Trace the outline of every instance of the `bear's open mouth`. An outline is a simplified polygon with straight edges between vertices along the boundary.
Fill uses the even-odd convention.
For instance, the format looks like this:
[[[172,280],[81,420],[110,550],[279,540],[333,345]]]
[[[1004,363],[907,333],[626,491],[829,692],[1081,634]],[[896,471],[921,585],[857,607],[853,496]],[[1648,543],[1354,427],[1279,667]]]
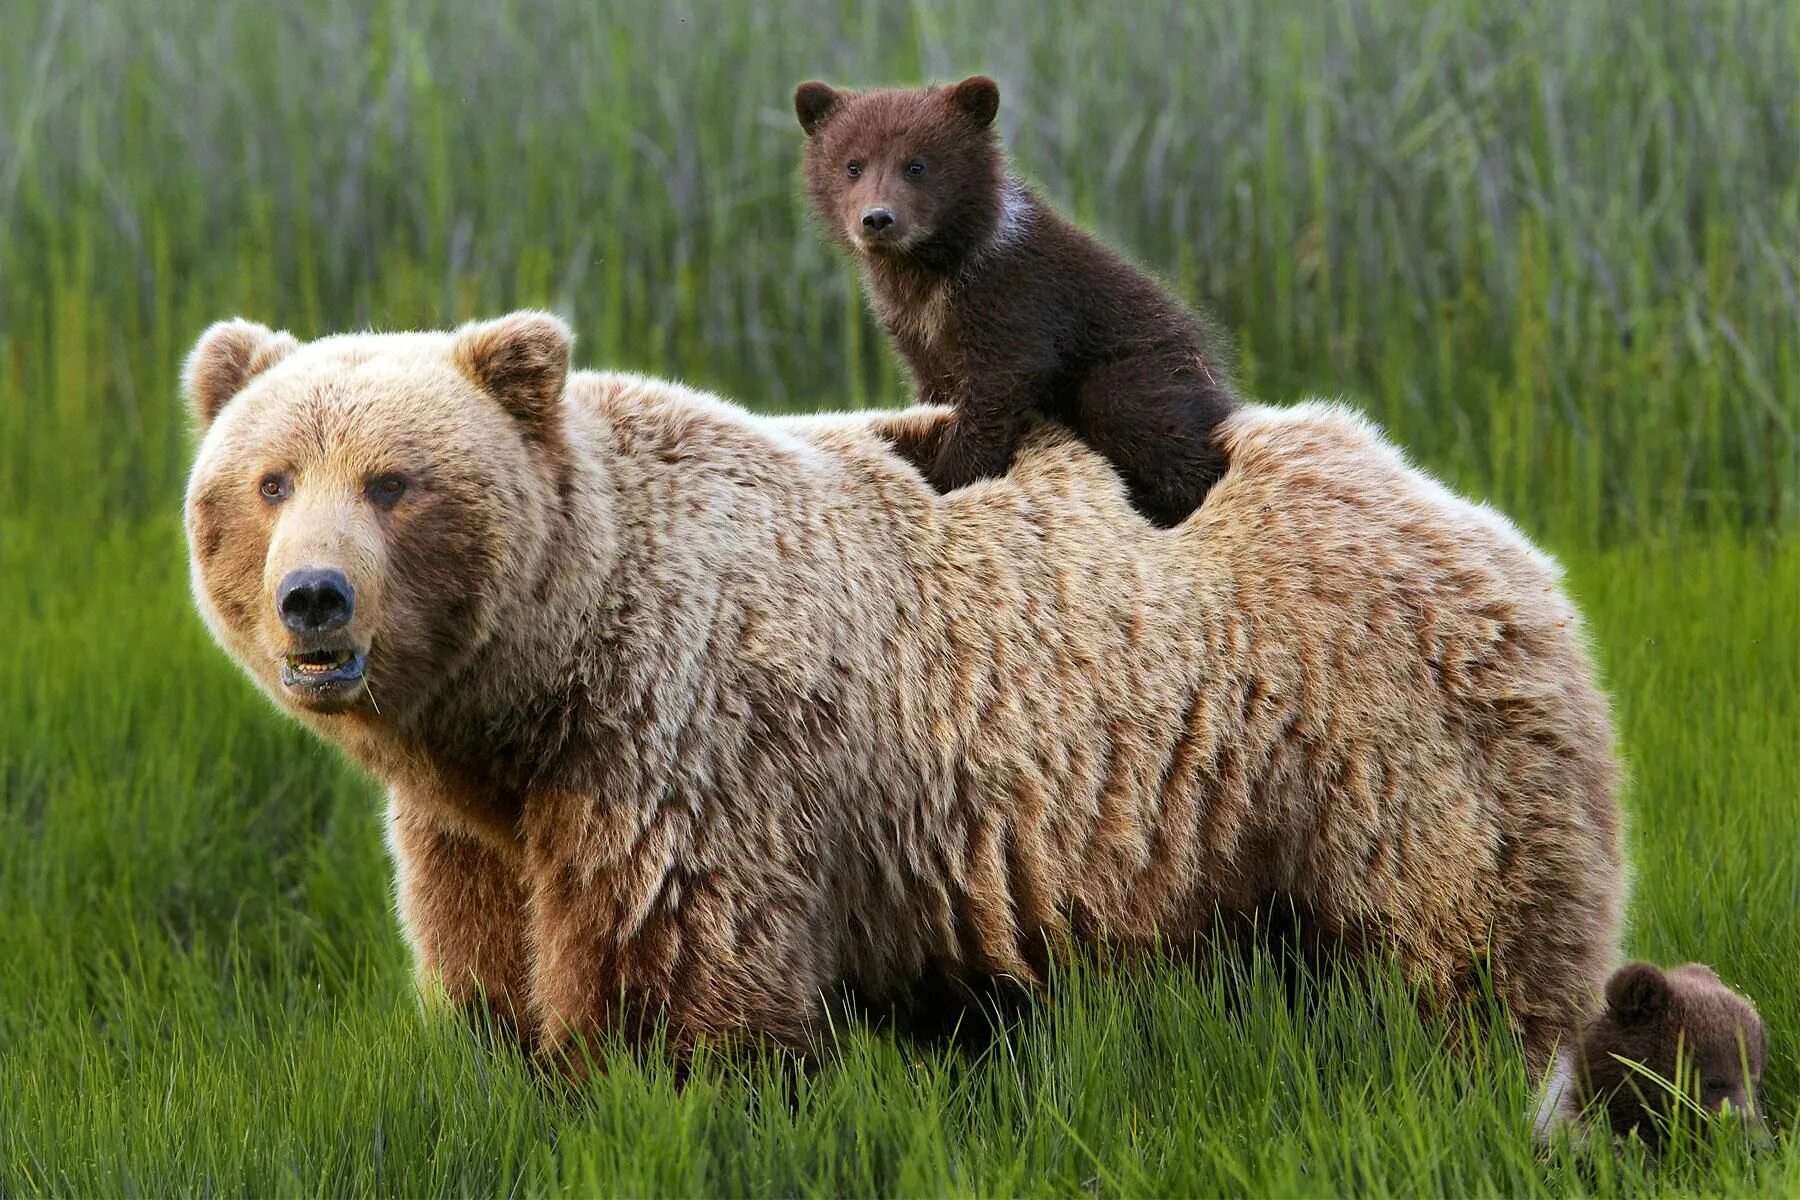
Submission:
[[[332,691],[362,682],[365,665],[365,656],[348,647],[336,649],[311,651],[287,655],[283,661],[282,684],[289,689],[315,693]]]

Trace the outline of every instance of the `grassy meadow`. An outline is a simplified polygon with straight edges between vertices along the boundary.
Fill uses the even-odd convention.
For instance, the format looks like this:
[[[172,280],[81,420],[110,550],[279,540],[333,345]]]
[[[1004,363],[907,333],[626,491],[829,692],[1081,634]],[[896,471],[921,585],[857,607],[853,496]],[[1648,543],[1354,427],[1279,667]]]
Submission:
[[[520,1194],[1794,1195],[1800,1186],[1800,361],[1800,11],[1786,0],[1653,0],[1640,4],[1240,0],[1148,7],[755,0],[738,5],[170,0],[11,0],[0,37],[0,622],[11,645],[0,659],[0,1194]],[[1110,976],[1078,968],[990,1045],[965,1054],[848,1028],[836,1059],[802,1077],[771,1061],[708,1063],[680,1090],[661,1066],[622,1061],[580,1096],[545,1089],[513,1058],[420,1011],[393,919],[375,786],[273,711],[211,644],[188,602],[178,500],[192,441],[175,385],[181,357],[208,321],[239,313],[309,336],[352,327],[436,327],[526,304],[555,307],[580,331],[579,360],[678,375],[761,407],[787,410],[899,403],[906,385],[841,263],[802,218],[790,89],[805,77],[862,83],[954,78],[981,69],[1001,80],[1003,135],[1047,194],[1220,316],[1237,337],[1246,389],[1271,403],[1341,393],[1447,480],[1500,504],[1565,561],[1613,695],[1631,776],[1632,954],[1709,962],[1756,1000],[1770,1026],[1772,1148],[1753,1153],[1728,1129],[1680,1130],[1665,1160],[1529,1141],[1530,1086],[1502,1034],[1421,1024],[1398,981],[1321,978],[1296,1006],[1267,957]]]

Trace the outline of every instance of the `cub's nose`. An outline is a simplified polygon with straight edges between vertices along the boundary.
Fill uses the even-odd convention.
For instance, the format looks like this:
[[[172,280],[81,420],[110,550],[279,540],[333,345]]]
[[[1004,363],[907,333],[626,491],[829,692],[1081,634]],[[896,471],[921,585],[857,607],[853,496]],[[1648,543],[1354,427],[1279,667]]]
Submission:
[[[277,590],[276,604],[284,625],[295,634],[319,634],[341,629],[350,622],[354,608],[354,591],[343,572],[334,568],[309,568],[291,570],[282,580]]]
[[[880,233],[886,230],[894,224],[895,216],[890,209],[883,207],[872,207],[865,210],[862,215],[861,220],[864,231],[868,233]]]

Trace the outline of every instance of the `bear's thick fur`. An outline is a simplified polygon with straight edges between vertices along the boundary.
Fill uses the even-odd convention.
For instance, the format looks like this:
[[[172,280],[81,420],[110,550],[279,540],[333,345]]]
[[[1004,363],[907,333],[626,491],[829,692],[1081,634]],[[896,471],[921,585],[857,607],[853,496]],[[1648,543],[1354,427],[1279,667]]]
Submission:
[[[752,1033],[804,1047],[842,985],[879,1000],[929,976],[1042,978],[1046,946],[1184,944],[1225,914],[1286,900],[1326,931],[1389,947],[1432,998],[1468,988],[1485,958],[1537,1067],[1583,1015],[1614,960],[1623,883],[1609,714],[1555,566],[1496,512],[1460,499],[1412,467],[1361,418],[1329,404],[1243,409],[1224,426],[1233,468],[1180,530],[1157,530],[1135,513],[1107,463],[1054,425],[1034,427],[1009,475],[941,496],[914,470],[944,426],[942,410],[770,419],[674,384],[618,374],[568,374],[569,334],[554,318],[526,312],[449,334],[349,335],[302,345],[245,322],[215,326],[193,351],[186,380],[205,432],[186,507],[197,603],[222,644],[269,694],[387,783],[402,921],[424,972],[465,1005],[486,1004],[541,1049],[666,1012],[675,1045]],[[332,634],[292,634],[277,599],[295,571],[341,571],[355,612]]]

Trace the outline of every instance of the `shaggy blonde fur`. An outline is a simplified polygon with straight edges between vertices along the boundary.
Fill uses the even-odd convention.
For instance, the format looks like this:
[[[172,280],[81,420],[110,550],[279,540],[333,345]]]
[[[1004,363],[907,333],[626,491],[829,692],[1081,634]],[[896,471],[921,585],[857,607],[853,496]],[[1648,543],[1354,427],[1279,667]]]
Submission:
[[[348,335],[265,355],[231,324],[222,366],[202,339],[189,374],[216,389],[188,500],[196,597],[220,641],[268,692],[388,783],[402,920],[425,972],[466,1005],[486,1003],[541,1049],[666,1013],[676,1044],[755,1033],[804,1047],[842,985],[893,998],[926,973],[1041,980],[1048,946],[1185,944],[1225,913],[1284,898],[1329,934],[1389,947],[1432,998],[1456,997],[1485,960],[1538,1068],[1586,1009],[1615,958],[1622,880],[1609,716],[1556,566],[1494,511],[1460,499],[1408,464],[1365,420],[1329,403],[1243,410],[1227,424],[1232,469],[1185,525],[1158,531],[1136,515],[1106,462],[1054,427],[1037,427],[1008,475],[940,497],[907,460],[928,459],[942,411],[771,419],[668,382],[567,371],[568,335],[551,317],[518,314],[452,335]],[[323,712],[285,691],[275,665],[288,648],[269,591],[288,568],[323,564],[347,570],[359,596],[353,633],[368,659],[368,694]],[[392,512],[370,516],[355,480],[395,469],[422,480]],[[254,482],[274,462],[293,476],[293,497],[270,509]]]

